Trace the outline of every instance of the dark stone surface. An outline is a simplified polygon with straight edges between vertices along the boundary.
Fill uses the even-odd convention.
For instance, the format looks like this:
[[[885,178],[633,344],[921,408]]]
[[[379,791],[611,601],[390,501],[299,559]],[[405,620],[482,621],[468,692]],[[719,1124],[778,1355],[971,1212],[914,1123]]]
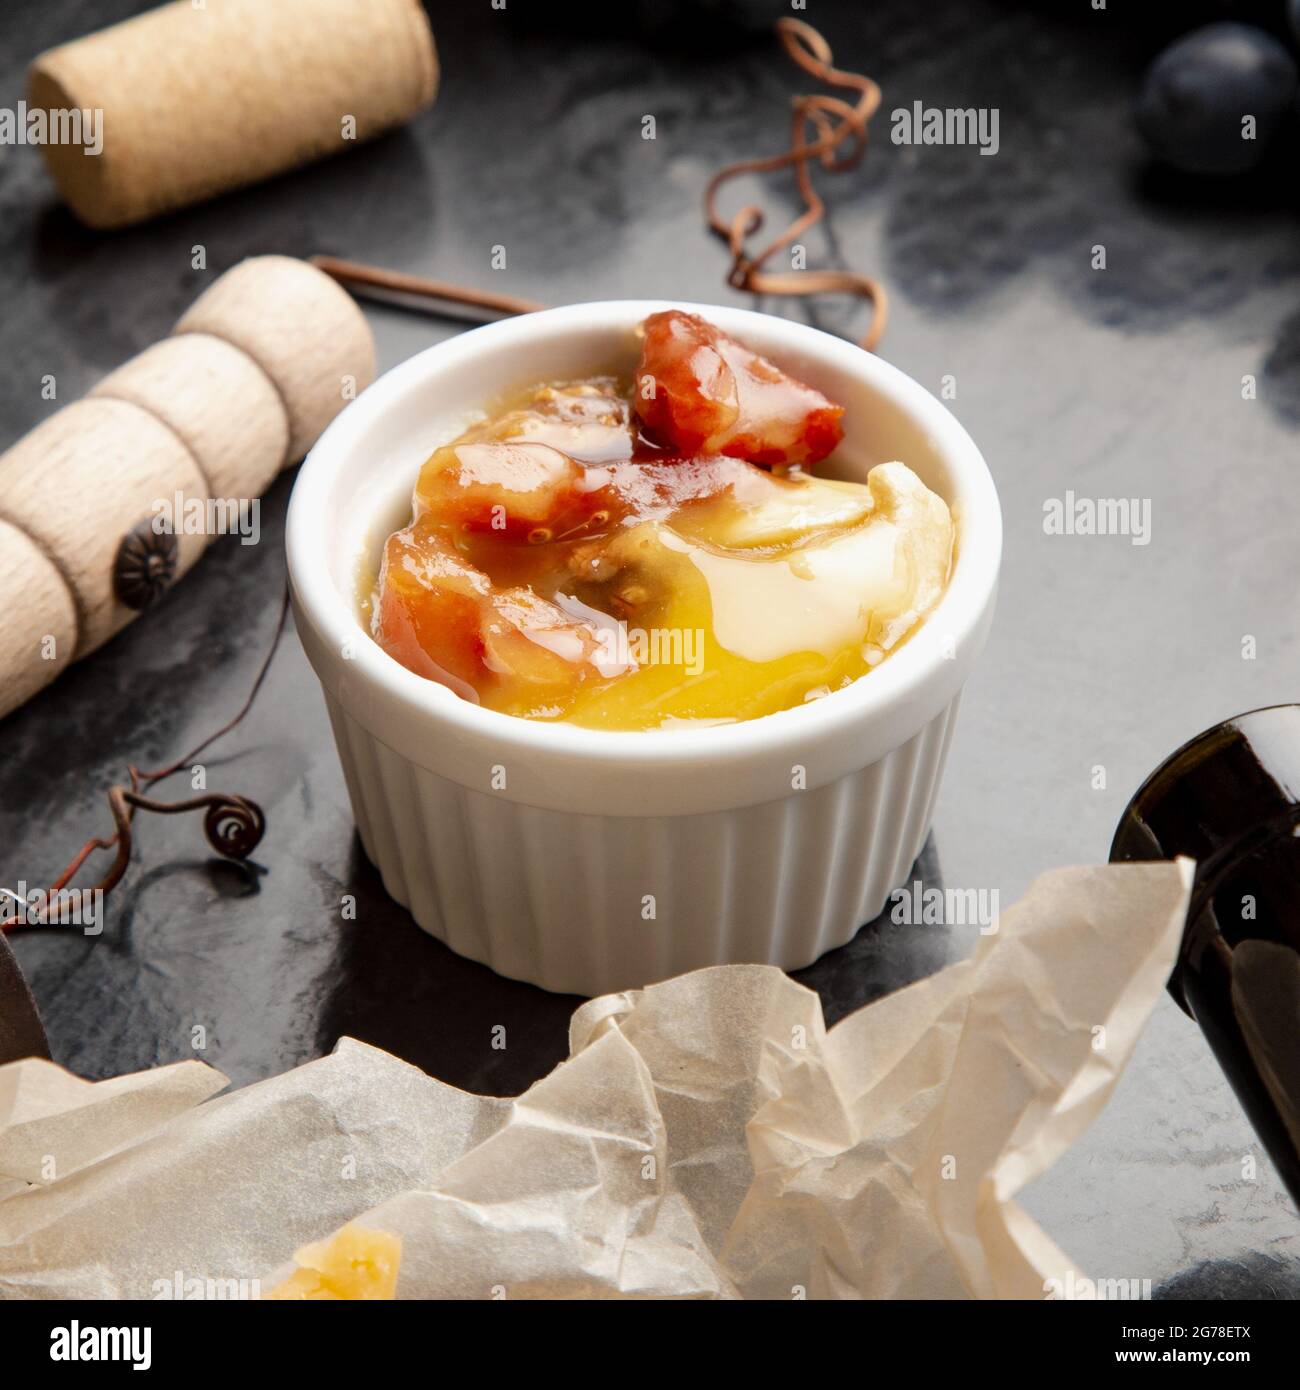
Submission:
[[[1298,697],[1300,666],[1295,480],[1300,394],[1300,254],[1294,129],[1250,178],[1204,185],[1150,166],[1130,120],[1142,67],[1180,25],[1167,15],[1136,29],[1118,11],[990,3],[811,7],[842,65],[877,76],[886,96],[865,168],[824,184],[831,221],[808,238],[810,264],[844,263],[884,277],[896,306],[883,354],[929,387],[956,378],[954,409],[984,449],[1001,491],[1007,529],[1001,614],[985,660],[968,687],[924,876],[1015,898],[1039,871],[1064,862],[1102,861],[1122,806],[1147,771],[1187,736],[1237,710]],[[580,13],[565,33],[544,8],[513,0],[504,13],[480,3],[439,7],[435,24],[446,74],[437,107],[404,130],[332,161],[128,232],[91,234],[56,204],[32,149],[0,148],[0,341],[6,359],[0,438],[14,438],[55,407],[39,397],[42,374],[56,373],[60,404],[160,335],[215,275],[248,254],[332,252],[560,303],[624,295],[738,302],[722,282],[726,255],[702,230],[702,184],[720,162],[780,148],[790,94],[806,87],[762,32],[684,57],[672,7],[641,5],[653,44],[606,22],[617,6]],[[192,1055],[191,1028],[207,1026],[207,1058],[240,1085],[326,1052],[343,1032],[383,1045],[460,1087],[514,1094],[561,1059],[572,1001],[504,980],[447,952],[390,903],[357,846],[319,692],[294,636],[287,636],[254,714],[207,759],[209,787],[256,797],[270,821],[254,865],[213,861],[194,818],[141,819],[136,860],[112,901],[102,937],[28,931],[14,937],[59,1062],[95,1078]],[[1300,1225],[1194,1026],[1164,1000],[1109,1111],[1025,1203],[1091,1275],[1152,1278],[1163,1297],[1286,1296],[1300,1290]],[[224,540],[143,620],[0,725],[0,843],[4,878],[47,883],[86,837],[109,824],[103,792],[126,768],[168,763],[238,708],[273,631],[284,567],[280,543],[291,475],[264,500],[260,546]],[[876,925],[806,973],[832,1018],[969,950],[970,933]],[[25,62],[43,47],[144,7],[129,0],[44,0],[0,12],[0,105],[17,103]],[[890,144],[888,112],[912,104],[999,108],[1000,153]],[[1065,493],[1151,499],[1152,543],[1044,534],[1042,505]],[[457,330],[451,322],[371,307],[383,367]],[[860,331],[857,309],[768,305],[844,333]],[[1178,8],[1186,26],[1224,9],[1208,3]],[[493,245],[508,247],[508,271],[488,270]],[[766,197],[779,219],[787,187],[774,181]],[[493,1051],[489,1031],[503,1022],[511,1046]],[[357,921],[341,921],[342,895],[358,898]],[[207,247],[208,270],[189,269],[193,245]],[[642,115],[656,115],[658,139],[640,139]],[[1246,374],[1258,377],[1258,400],[1241,399]],[[187,795],[179,776],[158,794]]]
[[[50,1053],[36,1002],[5,933],[0,933],[0,1065],[30,1057],[48,1058]]]

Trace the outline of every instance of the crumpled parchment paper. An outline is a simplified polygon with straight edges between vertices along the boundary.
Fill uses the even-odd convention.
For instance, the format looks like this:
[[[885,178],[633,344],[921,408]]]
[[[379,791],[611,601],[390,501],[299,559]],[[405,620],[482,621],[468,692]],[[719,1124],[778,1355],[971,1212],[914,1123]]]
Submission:
[[[1013,1200],[1066,1149],[1103,1107],[1171,970],[1186,909],[1193,866],[1180,863],[1062,869],[1041,877],[968,959],[862,1009],[827,1032],[816,996],[771,966],[723,966],[582,1005],[571,1020],[570,1058],[515,1101],[477,1097],[443,1084],[386,1053],[345,1037],[332,1055],[215,1100],[226,1078],[197,1061],[91,1084],[36,1059],[0,1067],[0,1297],[219,1297],[241,1279],[240,1293],[268,1289],[292,1268],[292,1252],[352,1221],[402,1238],[398,1297],[1043,1298],[1049,1280],[1083,1275]]]

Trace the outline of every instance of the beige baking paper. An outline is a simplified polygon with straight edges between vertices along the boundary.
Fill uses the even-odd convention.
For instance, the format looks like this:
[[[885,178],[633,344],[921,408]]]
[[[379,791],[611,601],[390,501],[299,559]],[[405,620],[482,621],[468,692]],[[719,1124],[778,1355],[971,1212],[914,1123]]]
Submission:
[[[194,1062],[91,1085],[34,1060],[0,1068],[0,1297],[220,1297],[256,1295],[292,1269],[292,1251],[353,1221],[401,1236],[400,1298],[649,1297],[735,1298],[1050,1297],[1054,1280],[1086,1277],[1015,1203],[1015,1193],[1054,1162],[1103,1107],[1172,968],[1190,890],[1190,863],[1061,869],[1041,877],[968,959],[863,1009],[826,1031],[817,997],[770,966],[724,966],[582,1005],[571,1022],[571,1057],[515,1101],[476,1097],[439,1083],[388,1054],[346,1038],[331,1056],[221,1098],[205,1099],[225,1078]]]

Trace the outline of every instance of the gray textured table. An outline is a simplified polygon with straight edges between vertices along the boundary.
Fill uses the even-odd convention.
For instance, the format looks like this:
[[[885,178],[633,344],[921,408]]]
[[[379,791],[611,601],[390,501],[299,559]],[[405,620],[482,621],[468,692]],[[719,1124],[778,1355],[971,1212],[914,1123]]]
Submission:
[[[832,222],[809,239],[811,258],[878,272],[895,296],[885,356],[932,389],[955,378],[954,410],[982,446],[1001,489],[1006,525],[1003,597],[993,639],[967,694],[923,874],[950,885],[997,889],[1007,904],[1045,867],[1104,859],[1120,809],[1145,773],[1183,738],[1231,713],[1300,696],[1294,485],[1300,400],[1300,273],[1294,141],[1259,178],[1204,188],[1148,169],[1128,118],[1136,78],[1160,37],[1083,6],[1067,21],[1030,6],[964,3],[812,8],[843,65],[875,74],[893,106],[997,106],[1001,151],[890,145],[883,122],[864,171],[826,185]],[[677,58],[586,23],[566,35],[513,0],[504,14],[477,2],[434,12],[446,75],[438,106],[406,130],[326,164],[133,231],[102,237],[82,230],[54,203],[33,150],[0,147],[0,344],[6,361],[0,432],[8,440],[44,417],[40,377],[55,372],[61,403],[161,334],[212,276],[249,253],[328,251],[558,302],[637,295],[728,302],[723,253],[701,230],[701,186],[720,162],[779,147],[796,79],[772,41],[757,37],[726,57]],[[242,1084],[322,1053],[345,1031],[391,1049],[457,1085],[515,1093],[561,1058],[571,1001],[502,980],[449,954],[388,902],[356,843],[320,697],[295,638],[288,637],[255,713],[209,763],[211,784],[259,798],[271,825],[252,869],[209,860],[193,821],[142,821],[137,856],[100,939],[29,932],[14,938],[61,1062],[95,1078],[188,1056],[191,1025],[208,1025],[208,1058]],[[1028,1193],[1027,1206],[1092,1275],[1149,1278],[1165,1296],[1300,1293],[1300,1223],[1194,1025],[1164,1000],[1112,1105],[1075,1150]],[[270,635],[281,578],[286,476],[264,503],[261,546],[220,542],[157,611],[0,725],[0,839],[6,876],[45,882],[105,819],[103,792],[129,762],[167,762],[238,707]],[[968,934],[874,926],[808,973],[833,1017],[970,949]],[[143,7],[128,0],[46,0],[0,13],[0,105],[18,102],[24,64],[38,49]],[[1151,499],[1151,541],[1045,534],[1043,503],[1066,493]],[[384,368],[457,329],[452,323],[371,307]],[[819,307],[816,322],[853,333],[854,310]],[[341,894],[358,896],[359,921],[339,921]],[[510,1051],[490,1048],[496,1022],[509,1023]],[[487,268],[496,243],[508,246],[508,272]],[[190,270],[194,244],[207,246],[208,271]],[[657,115],[657,140],[639,138],[645,113]],[[1245,1155],[1259,1155],[1259,1177],[1242,1181]],[[1243,376],[1258,378],[1258,399],[1242,400]]]

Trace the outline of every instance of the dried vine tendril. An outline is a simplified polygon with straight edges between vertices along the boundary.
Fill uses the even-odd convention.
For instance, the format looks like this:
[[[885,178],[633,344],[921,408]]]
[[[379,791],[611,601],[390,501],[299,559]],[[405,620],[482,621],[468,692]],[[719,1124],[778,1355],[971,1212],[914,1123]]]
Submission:
[[[871,306],[872,318],[860,346],[873,351],[883,335],[888,317],[888,296],[875,279],[854,271],[832,269],[779,273],[762,269],[773,255],[813,227],[823,217],[826,206],[813,185],[811,165],[815,162],[829,173],[847,171],[860,163],[867,147],[868,125],[881,103],[880,87],[869,78],[834,68],[830,46],[818,31],[800,20],[782,17],[775,28],[788,56],[804,71],[829,86],[858,92],[856,103],[825,93],[795,97],[790,148],[781,154],[736,162],[723,168],[711,180],[705,192],[705,210],[711,230],[727,243],[732,259],[727,283],[756,295],[812,295],[838,292],[858,295]],[[758,204],[745,205],[728,220],[718,211],[718,194],[723,185],[741,174],[770,172],[791,167],[805,210],[782,233],[756,254],[748,254],[745,243],[763,227],[764,215]]]
[[[758,295],[807,296],[831,293],[855,294],[871,306],[872,317],[860,346],[872,351],[883,337],[888,315],[888,298],[882,285],[871,277],[851,270],[831,269],[778,272],[763,269],[772,256],[812,228],[824,215],[826,206],[812,183],[812,166],[817,163],[829,174],[856,168],[866,151],[869,123],[881,104],[880,87],[868,77],[835,69],[829,44],[818,31],[804,21],[782,17],[774,28],[790,59],[804,71],[828,86],[858,93],[854,103],[826,92],[795,97],[790,148],[780,154],[731,163],[714,175],[705,191],[705,211],[710,229],[727,244],[733,260],[726,279],[733,287]],[[358,295],[375,294],[409,300],[437,314],[463,306],[509,315],[529,313],[545,306],[535,302],[328,256],[312,256],[313,263]],[[783,233],[754,255],[747,252],[746,243],[764,225],[764,214],[756,204],[745,205],[728,220],[718,210],[718,193],[725,183],[743,174],[772,172],[791,167],[805,209]]]
[[[128,763],[129,784],[115,784],[106,795],[116,830],[112,836],[90,838],[46,892],[46,901],[65,889],[94,851],[116,849],[113,863],[91,891],[106,895],[120,882],[129,864],[133,843],[133,822],[136,811],[168,815],[204,810],[204,833],[212,850],[228,858],[245,860],[259,844],[265,829],[265,815],[255,801],[239,795],[213,793],[178,802],[163,802],[145,794],[153,785],[185,767],[218,740],[234,729],[249,713],[264,682],[285,627],[290,597],[286,586],[272,641],[244,704],[234,717],[180,758],[161,768],[146,772]],[[41,921],[27,917],[0,921],[0,931],[43,925]]]

